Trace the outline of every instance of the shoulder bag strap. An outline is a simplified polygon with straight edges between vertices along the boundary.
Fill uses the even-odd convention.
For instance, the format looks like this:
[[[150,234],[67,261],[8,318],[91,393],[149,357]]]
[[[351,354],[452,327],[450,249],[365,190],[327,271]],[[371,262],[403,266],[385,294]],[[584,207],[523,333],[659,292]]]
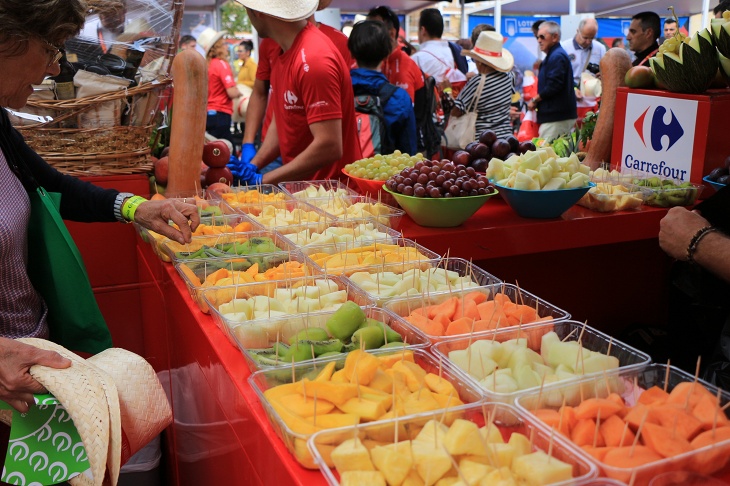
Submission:
[[[467,111],[467,113],[471,112],[476,111],[478,104],[486,79],[486,74],[480,74],[480,79],[478,87],[474,97],[471,101],[471,103]]]

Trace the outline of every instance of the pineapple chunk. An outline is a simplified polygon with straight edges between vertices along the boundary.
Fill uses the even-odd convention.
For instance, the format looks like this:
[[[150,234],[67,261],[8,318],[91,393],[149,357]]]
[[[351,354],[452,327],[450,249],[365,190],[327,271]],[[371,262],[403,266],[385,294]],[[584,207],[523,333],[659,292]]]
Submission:
[[[362,443],[359,438],[353,438],[344,441],[332,451],[331,458],[338,472],[342,475],[346,472],[351,471],[374,471],[375,469],[371,460],[370,455],[367,449]]]
[[[424,442],[429,442],[432,444],[436,444],[441,445],[448,431],[448,427],[447,427],[436,420],[431,420],[427,422],[414,440]]]
[[[340,486],[386,486],[386,482],[382,473],[378,471],[347,471],[341,474],[340,481]]]
[[[479,486],[517,486],[517,483],[510,469],[503,467],[498,469],[495,469],[486,475],[479,484]]]
[[[399,485],[406,479],[412,467],[413,461],[410,441],[403,441],[373,448],[371,451],[371,457],[374,465],[383,475],[389,485]]]
[[[549,456],[545,452],[537,451],[532,453],[515,458],[512,469],[517,478],[529,486],[539,486],[568,480],[572,478],[573,469],[571,465]]]
[[[530,441],[525,435],[520,433],[515,432],[511,434],[508,442],[514,449],[514,458],[524,455],[529,454],[531,451]]]
[[[419,476],[423,479],[426,486],[430,486],[434,484],[446,474],[452,467],[451,459],[441,445],[435,446],[433,441],[428,442],[416,440],[412,442],[412,455],[414,464]]]
[[[444,445],[449,453],[453,455],[460,455],[465,454],[483,456],[487,454],[485,446],[486,444],[486,439],[480,435],[479,427],[473,422],[461,419],[457,419],[450,427],[444,439]]]
[[[466,459],[462,459],[459,464],[459,470],[464,479],[466,480],[469,485],[476,485],[486,476],[496,468],[479,462]]]

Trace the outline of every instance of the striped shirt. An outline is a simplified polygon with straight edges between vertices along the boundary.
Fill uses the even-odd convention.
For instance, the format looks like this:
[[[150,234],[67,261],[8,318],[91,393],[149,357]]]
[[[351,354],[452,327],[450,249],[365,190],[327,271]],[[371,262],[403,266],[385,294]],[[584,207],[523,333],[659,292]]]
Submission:
[[[4,154],[0,151],[0,226],[0,336],[5,338],[36,337],[48,338],[45,306],[41,297],[33,287],[27,273],[28,251],[28,225],[30,214],[30,202],[26,191],[20,181],[10,168]]]
[[[476,138],[485,130],[492,129],[501,139],[513,134],[510,118],[510,109],[513,92],[515,93],[513,81],[513,76],[511,72],[506,73],[495,71],[485,75],[479,74],[471,78],[459,94],[454,106],[466,114],[478,89],[481,77],[486,76],[480,98],[477,103]]]

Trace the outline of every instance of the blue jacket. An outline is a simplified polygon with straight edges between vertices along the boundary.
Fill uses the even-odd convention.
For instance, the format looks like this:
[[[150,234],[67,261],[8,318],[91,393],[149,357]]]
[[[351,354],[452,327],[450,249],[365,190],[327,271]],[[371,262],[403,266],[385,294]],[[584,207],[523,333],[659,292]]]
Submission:
[[[577,112],[572,69],[570,60],[566,52],[558,42],[548,52],[539,69],[538,76],[538,89],[540,100],[537,106],[537,123],[555,122],[577,118]]]
[[[398,88],[383,108],[386,126],[396,149],[411,155],[417,154],[417,137],[415,117],[412,101],[407,92],[401,88]],[[382,85],[388,82],[384,74],[370,69],[359,68],[351,70],[352,83],[355,91],[361,90],[372,95],[377,95]]]

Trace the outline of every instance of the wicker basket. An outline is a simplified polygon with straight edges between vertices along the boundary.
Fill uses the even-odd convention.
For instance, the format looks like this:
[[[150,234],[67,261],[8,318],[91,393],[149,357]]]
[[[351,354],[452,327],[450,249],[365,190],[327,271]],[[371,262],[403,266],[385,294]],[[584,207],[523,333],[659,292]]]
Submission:
[[[156,1],[158,18],[164,18],[164,22],[153,23],[159,47],[147,50],[142,61],[144,76],[140,84],[131,88],[68,100],[30,99],[22,112],[49,115],[54,119],[47,123],[32,122],[11,116],[11,120],[24,137],[27,144],[40,155],[52,166],[63,173],[76,176],[91,175],[118,175],[151,172],[152,168],[150,139],[160,120],[160,107],[166,105],[167,88],[171,85],[169,70],[176,51],[176,44],[182,17],[182,3],[171,0]],[[114,125],[91,128],[82,120],[92,118],[112,106]],[[92,17],[109,8],[116,8],[119,0],[93,0],[90,4],[92,9],[86,25],[92,21]],[[140,6],[137,11],[127,10],[127,20],[148,15],[148,10]],[[116,52],[124,52],[131,43],[111,43]]]

